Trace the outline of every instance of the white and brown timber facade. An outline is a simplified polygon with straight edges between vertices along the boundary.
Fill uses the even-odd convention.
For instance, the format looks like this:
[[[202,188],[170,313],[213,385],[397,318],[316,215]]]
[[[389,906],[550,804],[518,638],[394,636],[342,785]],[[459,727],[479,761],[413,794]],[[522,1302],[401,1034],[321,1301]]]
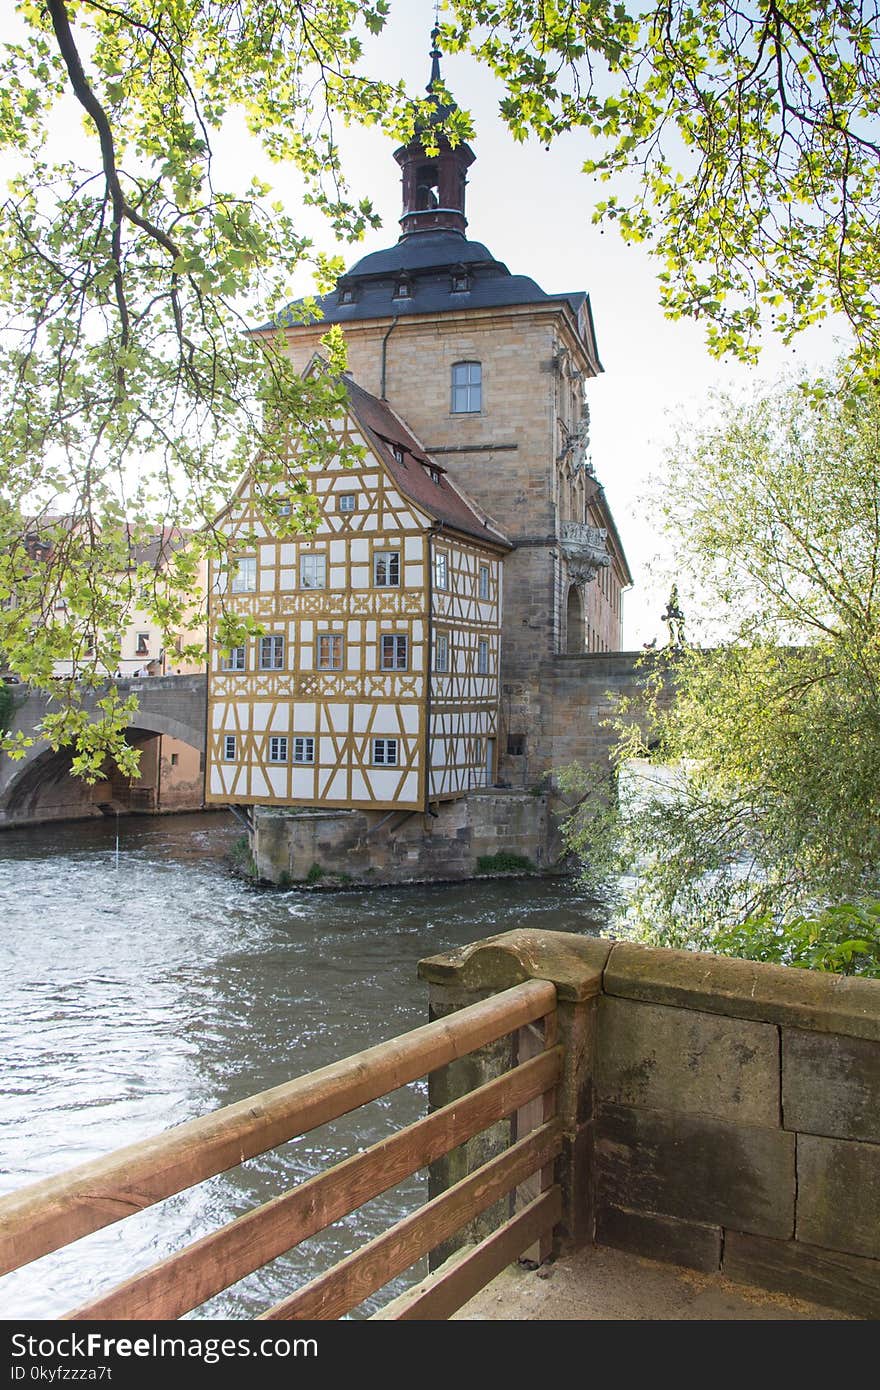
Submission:
[[[247,478],[221,520],[235,557],[211,601],[256,620],[262,633],[230,653],[213,646],[210,654],[206,801],[254,805],[415,811],[491,782],[496,773],[501,613],[501,563],[510,546],[490,520],[465,499],[391,408],[349,382],[347,408],[332,425],[341,444],[360,446],[364,455],[354,469],[333,463],[309,476],[320,518],[313,535],[272,535]]]

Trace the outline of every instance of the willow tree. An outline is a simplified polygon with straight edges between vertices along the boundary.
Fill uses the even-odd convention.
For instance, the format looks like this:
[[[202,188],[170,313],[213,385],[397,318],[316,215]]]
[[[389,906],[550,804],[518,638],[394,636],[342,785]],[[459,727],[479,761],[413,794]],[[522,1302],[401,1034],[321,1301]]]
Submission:
[[[570,841],[584,856],[593,880],[629,873],[637,885],[622,907],[626,918],[651,940],[843,969],[854,966],[880,974],[880,388],[865,385],[853,392],[846,376],[827,383],[798,382],[749,400],[717,398],[702,429],[682,432],[668,459],[664,526],[676,545],[678,573],[688,575],[688,628],[705,642],[654,657],[645,709],[621,711],[617,754],[620,794],[613,805],[590,790],[569,824]],[[644,755],[646,715],[654,751],[635,781],[628,759]]]

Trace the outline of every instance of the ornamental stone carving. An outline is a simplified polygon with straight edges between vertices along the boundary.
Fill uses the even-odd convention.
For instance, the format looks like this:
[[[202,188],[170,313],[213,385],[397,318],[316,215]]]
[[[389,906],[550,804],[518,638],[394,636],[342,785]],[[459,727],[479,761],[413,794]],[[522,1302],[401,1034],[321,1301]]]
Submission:
[[[600,569],[608,567],[611,562],[606,546],[607,530],[572,521],[561,522],[560,531],[560,547],[568,566],[570,581],[579,587],[583,587],[595,579]]]

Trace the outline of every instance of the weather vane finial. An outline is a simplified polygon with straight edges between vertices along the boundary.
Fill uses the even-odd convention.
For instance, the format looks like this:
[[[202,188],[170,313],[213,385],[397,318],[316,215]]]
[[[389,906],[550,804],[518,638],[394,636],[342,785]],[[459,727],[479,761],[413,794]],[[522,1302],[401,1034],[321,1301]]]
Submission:
[[[439,62],[441,56],[437,44],[439,36],[439,18],[440,0],[434,0],[434,23],[431,33],[431,45],[430,56],[432,60],[431,77],[427,89],[430,94],[435,83],[442,83]]]

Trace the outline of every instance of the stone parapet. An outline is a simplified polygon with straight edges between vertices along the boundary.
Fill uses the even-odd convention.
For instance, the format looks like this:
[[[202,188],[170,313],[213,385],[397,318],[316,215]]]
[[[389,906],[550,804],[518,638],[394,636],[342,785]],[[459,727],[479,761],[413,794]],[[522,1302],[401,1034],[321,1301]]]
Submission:
[[[880,982],[566,934],[515,931],[420,963],[420,975],[430,983],[432,1013],[535,977],[557,983],[560,1039],[569,1050],[558,1103],[568,1136],[557,1174],[567,1201],[559,1239],[577,1244],[594,1241],[811,1299],[867,1317],[880,1317]]]

